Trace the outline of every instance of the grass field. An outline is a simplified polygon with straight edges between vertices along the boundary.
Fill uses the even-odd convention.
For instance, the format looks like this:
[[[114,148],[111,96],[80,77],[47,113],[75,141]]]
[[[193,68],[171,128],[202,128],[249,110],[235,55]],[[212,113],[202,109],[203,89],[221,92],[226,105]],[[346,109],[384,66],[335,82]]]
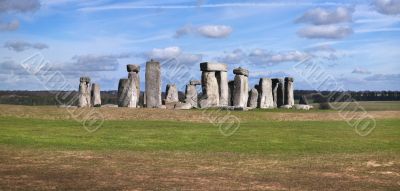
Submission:
[[[376,127],[370,135],[361,137],[333,111],[316,111],[257,110],[246,112],[231,112],[241,120],[240,127],[231,137],[222,135],[218,127],[208,122],[199,110],[188,111],[152,110],[141,109],[133,110],[100,108],[106,119],[101,128],[93,133],[87,132],[80,123],[69,118],[63,108],[47,107],[32,107],[0,105],[0,190],[400,190],[400,111],[371,111],[370,113],[376,120]]]

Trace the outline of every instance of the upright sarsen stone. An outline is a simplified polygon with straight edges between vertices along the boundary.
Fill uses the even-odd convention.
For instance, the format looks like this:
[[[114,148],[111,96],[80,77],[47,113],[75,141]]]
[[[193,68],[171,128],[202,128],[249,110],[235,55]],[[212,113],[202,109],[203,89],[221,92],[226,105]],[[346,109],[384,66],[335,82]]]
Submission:
[[[90,78],[88,77],[81,77],[80,80],[79,90],[79,94],[78,107],[90,107],[91,103],[91,93],[90,82]]]
[[[205,107],[228,106],[229,102],[229,91],[227,75],[227,64],[218,63],[204,62],[200,64],[200,68],[202,72],[202,90],[203,88],[202,96],[200,102],[200,107],[204,108]]]
[[[219,105],[219,93],[218,82],[214,72],[203,72],[202,75],[202,93],[203,91],[202,97],[200,101],[200,107],[203,108],[211,107],[215,107]]]
[[[177,88],[175,84],[167,84],[166,89],[166,94],[165,103],[179,102],[178,93],[178,92]]]
[[[162,103],[161,98],[161,72],[160,63],[156,61],[152,60],[146,62],[146,66],[145,81],[146,79],[145,85],[146,85],[145,89],[145,93],[146,99],[145,97],[146,103],[146,107],[151,108],[157,108],[161,107]]]
[[[294,104],[294,89],[293,85],[294,79],[291,77],[286,77],[285,80],[285,96],[284,101],[285,105],[288,105],[293,106]]]
[[[303,95],[300,97],[299,104],[305,105],[309,105],[309,103],[306,96],[304,95]]]
[[[226,71],[219,71],[221,72],[216,72],[216,77],[218,82],[219,88],[219,97],[220,95],[219,102],[219,106],[228,106],[229,102],[229,95],[228,80],[228,76]]]
[[[274,108],[273,94],[272,91],[272,80],[268,78],[261,78],[259,82],[259,86],[258,87],[259,91],[259,95],[258,106],[260,108],[266,109],[267,108]]]
[[[186,103],[190,104],[192,108],[198,108],[198,94],[197,90],[196,85],[201,85],[201,82],[197,80],[192,80],[186,85],[185,94],[185,103]]]
[[[234,69],[234,74],[236,74],[234,79],[234,83],[233,102],[233,106],[238,107],[245,107],[247,106],[248,98],[248,70],[244,69],[240,68]]]
[[[228,96],[228,106],[233,106],[233,101],[234,85],[234,80],[230,80],[228,83],[228,93],[229,91]]]
[[[258,98],[259,94],[257,89],[256,88],[252,88],[249,92],[249,95],[248,102],[247,106],[251,108],[255,108],[259,105],[257,104],[258,102]]]
[[[132,78],[127,78],[129,79],[120,79],[118,87],[118,106],[121,107],[128,107],[133,108],[137,107],[137,102],[138,96],[135,94],[137,93],[136,89],[136,85]]]
[[[133,64],[129,64],[127,65],[128,79],[129,79],[133,80],[135,84],[136,88],[136,93],[137,99],[136,97],[137,103],[137,105],[143,105],[143,103],[140,103],[140,92],[140,78],[139,74],[140,70],[140,66],[138,65]]]
[[[284,102],[284,79],[280,78],[275,78],[273,79],[272,80],[272,84],[273,96],[274,106],[279,107],[283,105],[285,105]]]
[[[92,106],[96,107],[100,107],[101,105],[101,100],[100,89],[100,85],[96,83],[93,83],[91,89],[91,96]]]

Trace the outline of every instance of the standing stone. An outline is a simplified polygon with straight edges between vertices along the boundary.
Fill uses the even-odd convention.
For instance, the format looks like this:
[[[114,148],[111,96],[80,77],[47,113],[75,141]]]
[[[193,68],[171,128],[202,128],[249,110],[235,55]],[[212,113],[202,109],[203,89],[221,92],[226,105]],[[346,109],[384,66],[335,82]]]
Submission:
[[[228,82],[228,78],[227,71],[219,71],[221,72],[216,72],[216,77],[218,81],[219,87],[219,91],[220,97],[219,102],[219,106],[228,106],[229,102],[229,93]]]
[[[166,94],[165,103],[168,103],[179,102],[178,93],[178,92],[177,88],[175,84],[167,84],[166,89]]]
[[[136,85],[132,78],[127,78],[129,79],[120,79],[118,87],[118,106],[121,107],[128,107],[133,108],[137,107],[137,102],[138,96],[135,94],[137,93],[136,89]]]
[[[268,78],[261,78],[259,81],[259,87],[258,85],[259,90],[259,94],[258,107],[261,108],[265,109],[268,108],[274,108],[273,94],[272,91],[272,80]]]
[[[146,82],[145,93],[146,99],[145,97],[146,103],[146,107],[151,108],[157,108],[161,107],[162,104],[161,99],[161,72],[160,63],[156,61],[152,60],[151,60],[147,62],[146,63],[146,69],[145,78]]]
[[[280,78],[276,78],[272,79],[272,86],[273,92],[274,106],[279,107],[283,105],[284,105],[284,79]]]
[[[236,74],[234,80],[234,85],[233,102],[233,106],[238,107],[245,107],[247,106],[248,98],[248,74],[249,74],[248,70],[244,69],[239,67],[233,70],[233,73]]]
[[[233,98],[234,84],[234,80],[230,80],[228,83],[228,93],[229,91],[228,98],[228,106],[233,106]]]
[[[256,88],[252,88],[249,92],[249,97],[247,106],[251,108],[256,108],[258,104],[257,105],[258,99],[259,94],[257,89]]]
[[[196,85],[201,85],[201,82],[197,80],[192,80],[186,85],[185,94],[185,103],[187,103],[191,105],[191,107],[196,108],[198,108],[198,94],[197,90]]]
[[[140,66],[138,65],[132,64],[128,64],[127,67],[128,75],[128,79],[132,79],[134,82],[136,87],[137,105],[142,105],[144,104],[140,102],[140,78],[139,74],[140,70]]]
[[[95,83],[93,83],[91,89],[91,96],[92,106],[96,107],[100,107],[101,105],[101,100],[100,89],[100,85]]]
[[[202,96],[200,102],[200,107],[204,108],[205,107],[224,106],[228,106],[229,102],[229,91],[227,75],[227,64],[218,63],[204,62],[200,64],[200,68],[202,72],[202,87],[203,91]],[[216,83],[213,81],[216,80]]]
[[[80,78],[79,93],[79,100],[78,107],[90,107],[91,103],[91,97],[90,78],[88,77],[82,77]]]
[[[285,105],[288,105],[293,106],[294,104],[294,90],[293,83],[294,79],[291,77],[286,77],[285,80],[285,96],[284,101]]]
[[[309,105],[308,101],[305,95],[303,95],[300,97],[299,104],[305,105]]]
[[[218,82],[215,75],[215,72],[202,72],[202,93],[203,91],[202,97],[200,101],[200,107],[203,108],[211,107],[215,107],[219,105],[219,93]]]

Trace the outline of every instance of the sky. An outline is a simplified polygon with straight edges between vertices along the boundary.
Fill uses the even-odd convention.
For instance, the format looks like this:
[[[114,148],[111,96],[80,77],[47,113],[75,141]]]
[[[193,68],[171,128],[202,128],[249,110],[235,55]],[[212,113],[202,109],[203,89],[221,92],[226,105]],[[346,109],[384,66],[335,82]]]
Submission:
[[[249,79],[250,87],[254,86],[260,78],[293,77],[295,89],[302,90],[400,90],[400,0],[387,0],[323,1],[315,0],[279,1],[263,0],[257,1],[165,0],[161,1],[149,0],[129,1],[95,0],[0,0],[0,90],[78,90],[79,76],[89,76],[92,82],[100,84],[102,90],[117,90],[119,78],[127,78],[126,64],[140,64],[141,89],[144,90],[145,72],[145,62],[151,59],[160,61],[163,78],[163,90],[167,83],[175,83],[181,91],[190,79],[201,79],[199,63],[204,62],[216,62],[228,64],[228,76],[231,81],[234,77],[233,68],[241,67],[250,70]],[[297,66],[317,65],[320,76],[329,76],[330,80],[335,82],[336,86],[321,85],[321,79],[313,80]]]

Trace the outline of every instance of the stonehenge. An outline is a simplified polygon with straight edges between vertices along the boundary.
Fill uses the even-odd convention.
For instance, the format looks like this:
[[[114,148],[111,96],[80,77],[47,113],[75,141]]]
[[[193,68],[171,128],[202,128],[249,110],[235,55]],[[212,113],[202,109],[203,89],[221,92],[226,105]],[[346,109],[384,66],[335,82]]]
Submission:
[[[149,108],[158,108],[162,106],[161,93],[161,67],[159,62],[157,61],[151,60],[147,62],[146,61],[145,86],[145,97],[146,107]]]
[[[197,80],[192,80],[186,85],[185,94],[185,103],[189,103],[193,108],[198,108],[198,94],[196,86],[199,85],[201,85],[201,82]]]
[[[239,68],[234,69],[233,72],[235,75],[234,81],[233,100],[233,106],[238,107],[245,107],[247,106],[248,98],[248,77],[249,73],[248,70],[244,69],[239,67]]]
[[[259,94],[257,89],[256,88],[252,88],[249,92],[249,96],[248,100],[247,107],[252,108],[256,108],[258,104],[258,100]]]
[[[284,97],[285,95],[284,100],[284,104],[287,105],[293,106],[294,104],[294,99],[293,90],[294,92],[293,85],[293,80],[294,82],[293,78],[289,77],[285,77],[284,82],[285,80],[284,89],[285,87]]]
[[[138,105],[139,101],[140,89],[140,85],[139,76],[140,66],[131,64],[127,65],[128,78],[126,78],[120,79],[118,87],[118,105],[119,107],[123,107],[136,108]]]
[[[278,78],[260,78],[257,84],[249,90],[249,70],[240,67],[233,69],[234,79],[228,82],[228,69],[227,65],[222,63],[208,62],[200,63],[201,76],[201,80],[190,80],[186,85],[184,95],[180,101],[179,97],[180,93],[176,84],[167,84],[165,90],[165,99],[161,99],[164,94],[161,90],[161,66],[159,62],[152,59],[146,62],[145,77],[145,92],[140,92],[140,65],[130,64],[126,65],[128,77],[119,79],[117,95],[117,106],[122,107],[135,108],[139,107],[173,109],[211,108],[215,107],[223,109],[245,111],[256,108],[264,109],[279,108],[288,109],[292,108],[297,109],[308,110],[312,108],[308,103],[305,97],[301,97],[299,105],[294,103],[294,80],[292,77]],[[96,83],[90,84],[90,77],[82,77],[80,78],[78,107],[100,107],[102,103],[101,98],[100,85]],[[196,87],[201,85],[201,92],[198,92]],[[106,104],[107,107],[111,104]]]
[[[218,63],[204,62],[200,64],[200,68],[202,72],[201,85],[202,83],[202,91],[203,93],[199,104],[201,108],[213,107],[222,106],[228,106],[228,100],[229,92],[227,74],[227,64]]]
[[[93,83],[91,87],[91,99],[92,103],[90,104],[94,107],[100,107],[101,105],[100,89],[100,85],[96,83]]]
[[[259,80],[259,84],[258,87],[260,92],[259,93],[258,107],[264,109],[273,108],[275,107],[274,104],[272,90],[272,80],[268,78],[262,78]]]
[[[90,107],[91,105],[91,95],[90,78],[88,77],[81,77],[80,79],[79,90],[79,94],[78,107]]]

